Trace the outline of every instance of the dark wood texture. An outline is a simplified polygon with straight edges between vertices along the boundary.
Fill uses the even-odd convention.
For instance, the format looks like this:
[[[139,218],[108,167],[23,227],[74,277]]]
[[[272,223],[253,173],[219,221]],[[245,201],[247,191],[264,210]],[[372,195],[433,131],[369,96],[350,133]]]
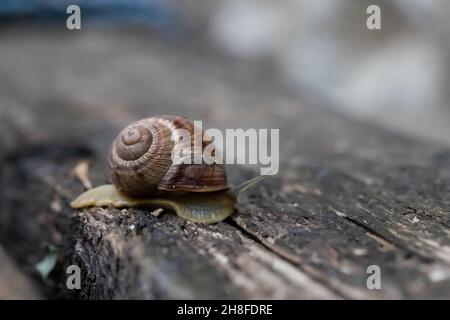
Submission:
[[[303,93],[291,92],[278,83],[272,71],[218,56],[212,49],[186,43],[177,45],[141,34],[85,32],[82,38],[65,33],[20,31],[13,36],[5,36],[0,45],[0,117],[0,149],[5,156],[2,166],[0,228],[0,242],[25,270],[33,274],[33,266],[45,256],[44,244],[51,243],[59,248],[58,264],[44,284],[46,295],[81,298],[395,298],[450,298],[450,150],[446,147],[409,138],[337,115],[311,100]],[[183,115],[204,121],[204,126],[223,128],[280,128],[280,173],[239,196],[236,214],[222,223],[207,226],[187,222],[168,212],[156,218],[148,210],[99,208],[75,211],[67,204],[84,189],[81,182],[68,173],[82,160],[91,160],[90,174],[94,185],[107,182],[104,165],[107,149],[119,130],[133,120],[161,113]],[[71,291],[65,288],[65,266],[76,264],[82,268],[82,289]],[[235,185],[258,174],[253,167],[231,166],[228,170],[230,184]],[[377,264],[382,270],[382,290],[370,290],[366,288],[367,266]]]

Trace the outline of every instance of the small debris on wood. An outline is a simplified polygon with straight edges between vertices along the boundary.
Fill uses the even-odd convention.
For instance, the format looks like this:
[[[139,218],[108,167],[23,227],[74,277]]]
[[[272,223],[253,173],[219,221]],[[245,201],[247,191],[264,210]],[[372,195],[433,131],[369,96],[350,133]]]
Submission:
[[[78,178],[86,189],[92,189],[93,186],[89,176],[89,172],[91,161],[89,160],[81,160],[70,172],[70,176]]]
[[[353,253],[357,256],[364,256],[368,254],[368,250],[365,248],[355,248],[354,250],[353,248]]]

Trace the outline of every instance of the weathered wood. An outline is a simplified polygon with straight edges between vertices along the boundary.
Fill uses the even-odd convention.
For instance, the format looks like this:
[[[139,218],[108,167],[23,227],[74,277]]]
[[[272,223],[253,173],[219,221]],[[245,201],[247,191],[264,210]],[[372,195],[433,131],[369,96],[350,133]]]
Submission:
[[[58,263],[47,284],[58,296],[87,298],[450,298],[450,219],[449,196],[450,152],[447,147],[411,139],[313,107],[315,101],[309,101],[307,107],[299,104],[297,95],[281,88],[270,70],[249,67],[217,57],[205,48],[179,47],[157,41],[143,41],[140,34],[106,34],[86,31],[85,39],[72,38],[52,32],[5,37],[0,44],[0,80],[8,85],[0,88],[0,106],[13,105],[10,109],[0,109],[2,119],[0,150],[11,155],[2,167],[2,207],[0,223],[0,241],[18,262],[29,269],[45,256],[44,243],[52,243],[61,248]],[[84,188],[69,172],[82,159],[93,159],[92,178],[95,185],[106,182],[104,158],[110,142],[121,127],[138,118],[161,113],[180,114],[205,121],[205,126],[222,128],[255,127],[280,128],[280,172],[239,197],[238,213],[222,223],[210,226],[192,224],[168,213],[156,218],[146,210],[91,209],[78,212],[70,209],[67,204]],[[65,288],[65,267],[73,262],[83,269],[83,290],[74,292]],[[382,271],[382,290],[367,290],[367,266],[378,264]],[[247,168],[234,166],[228,169],[230,183],[234,186],[258,173]],[[55,61],[67,68],[67,74],[56,83],[49,74]],[[8,152],[15,148],[20,149],[15,155]]]

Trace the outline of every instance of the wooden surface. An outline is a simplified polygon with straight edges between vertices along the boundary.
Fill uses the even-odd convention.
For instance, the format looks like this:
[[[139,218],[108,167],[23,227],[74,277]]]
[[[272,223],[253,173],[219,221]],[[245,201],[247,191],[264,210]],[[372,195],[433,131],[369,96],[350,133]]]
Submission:
[[[450,298],[450,150],[438,145],[414,140],[336,115],[309,99],[307,94],[286,90],[271,69],[223,58],[210,48],[191,43],[168,43],[147,34],[86,32],[81,37],[47,31],[20,30],[4,34],[0,47],[0,135],[0,149],[4,157],[1,174],[0,242],[24,272],[36,275],[33,266],[45,256],[45,244],[58,247],[58,263],[48,279],[41,281],[43,292],[50,297],[85,298],[330,298]],[[81,161],[88,160],[93,164],[89,172],[94,185],[107,182],[104,166],[107,149],[119,130],[133,120],[161,113],[182,115],[203,120],[206,127],[231,128],[280,128],[280,172],[239,197],[236,214],[223,222],[208,226],[187,222],[168,212],[156,218],[148,210],[96,208],[79,211],[70,210],[69,202],[84,189],[81,182],[69,172]],[[82,290],[69,291],[65,286],[65,266],[76,264],[82,268]],[[227,169],[231,186],[258,174],[254,167],[232,166]],[[382,290],[367,290],[367,266],[379,264],[382,274]]]
[[[32,279],[19,270],[17,266],[1,246],[0,249],[0,300],[23,299],[41,299],[42,297]]]

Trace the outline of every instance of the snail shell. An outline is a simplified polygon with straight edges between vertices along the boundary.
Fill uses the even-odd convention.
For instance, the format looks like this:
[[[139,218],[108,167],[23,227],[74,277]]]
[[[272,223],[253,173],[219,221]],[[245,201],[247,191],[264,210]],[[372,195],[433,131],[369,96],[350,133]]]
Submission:
[[[183,192],[210,192],[228,189],[224,164],[193,164],[194,153],[192,156],[192,164],[175,164],[172,160],[172,152],[176,144],[180,142],[181,137],[176,129],[186,129],[191,136],[191,147],[194,152],[202,152],[206,143],[203,139],[202,131],[202,150],[194,150],[194,126],[193,122],[183,117],[175,116],[161,116],[143,119],[133,123],[122,130],[112,144],[108,157],[109,177],[118,190],[129,196],[140,197],[164,193]]]

